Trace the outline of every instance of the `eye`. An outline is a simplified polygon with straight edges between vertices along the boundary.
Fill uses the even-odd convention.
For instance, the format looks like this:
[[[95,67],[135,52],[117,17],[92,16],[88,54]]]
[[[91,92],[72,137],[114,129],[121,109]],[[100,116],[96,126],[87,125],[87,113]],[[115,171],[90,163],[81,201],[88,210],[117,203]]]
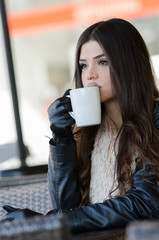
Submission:
[[[81,71],[82,70],[88,66],[85,64],[79,64],[80,66]]]
[[[101,60],[97,63],[100,65],[108,65],[108,61],[106,60]]]

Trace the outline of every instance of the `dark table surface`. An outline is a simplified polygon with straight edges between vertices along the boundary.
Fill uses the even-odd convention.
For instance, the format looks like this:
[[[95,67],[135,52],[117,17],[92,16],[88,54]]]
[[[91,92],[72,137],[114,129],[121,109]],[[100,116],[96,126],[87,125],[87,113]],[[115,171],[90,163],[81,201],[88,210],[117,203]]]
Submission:
[[[118,240],[118,239],[122,240],[122,239],[124,240],[125,230],[122,228],[118,229],[114,229],[102,231],[96,231],[86,232],[75,234],[73,235],[72,240]]]

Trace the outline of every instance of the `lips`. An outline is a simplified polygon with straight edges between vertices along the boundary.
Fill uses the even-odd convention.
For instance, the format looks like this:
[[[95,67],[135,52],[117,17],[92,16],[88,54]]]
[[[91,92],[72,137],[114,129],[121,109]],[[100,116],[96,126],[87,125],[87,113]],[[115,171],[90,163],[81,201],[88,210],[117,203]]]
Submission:
[[[88,87],[100,87],[94,82],[89,82],[87,86]]]

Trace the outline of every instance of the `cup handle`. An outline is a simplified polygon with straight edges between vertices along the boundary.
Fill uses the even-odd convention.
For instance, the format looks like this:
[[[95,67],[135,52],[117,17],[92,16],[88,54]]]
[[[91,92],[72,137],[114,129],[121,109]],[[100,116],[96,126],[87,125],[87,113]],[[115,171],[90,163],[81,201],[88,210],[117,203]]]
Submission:
[[[75,119],[74,113],[73,112],[69,112],[70,116]],[[66,97],[71,98],[70,95],[66,95]]]

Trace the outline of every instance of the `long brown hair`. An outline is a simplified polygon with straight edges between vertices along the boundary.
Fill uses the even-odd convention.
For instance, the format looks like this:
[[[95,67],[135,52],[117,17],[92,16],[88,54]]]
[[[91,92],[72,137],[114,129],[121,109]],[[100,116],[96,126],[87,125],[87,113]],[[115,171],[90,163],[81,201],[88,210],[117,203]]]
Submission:
[[[159,97],[159,93],[156,87],[151,65],[150,57],[144,41],[137,29],[130,23],[122,19],[111,19],[109,20],[96,23],[86,29],[81,35],[77,44],[76,54],[75,71],[74,77],[76,88],[83,87],[81,79],[81,70],[78,62],[81,48],[82,45],[90,40],[94,40],[98,42],[104,52],[109,58],[109,62],[112,85],[116,93],[117,100],[120,107],[123,124],[120,132],[118,152],[116,157],[118,186],[117,187],[122,193],[125,188],[125,185],[132,182],[133,175],[131,170],[131,166],[135,153],[137,153],[137,160],[143,163],[144,171],[146,162],[154,169],[158,180],[159,178],[159,134],[153,122],[153,113],[154,99]],[[89,204],[90,169],[91,167],[91,153],[93,149],[95,139],[99,126],[93,126],[95,127],[90,127],[78,129],[77,134],[75,135],[77,143],[77,154],[78,158],[77,163],[77,171],[82,198],[81,205]]]

